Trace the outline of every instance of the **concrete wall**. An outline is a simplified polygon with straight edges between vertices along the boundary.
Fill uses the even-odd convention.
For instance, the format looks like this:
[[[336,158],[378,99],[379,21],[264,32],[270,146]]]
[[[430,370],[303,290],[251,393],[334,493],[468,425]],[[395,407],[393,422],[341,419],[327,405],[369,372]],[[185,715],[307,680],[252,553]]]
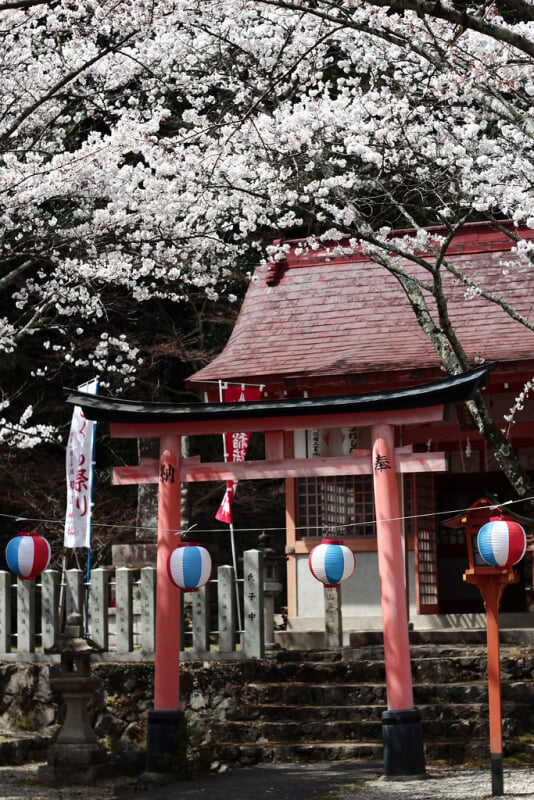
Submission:
[[[380,589],[378,571],[378,560],[376,552],[356,553],[356,568],[353,576],[341,585],[343,625],[351,627],[350,619],[357,620],[356,627],[361,628],[377,620],[381,623]],[[314,578],[309,569],[307,555],[297,555],[297,605],[298,621],[290,620],[293,627],[307,626],[313,629],[324,624],[324,589],[321,583]],[[415,565],[414,552],[409,552],[409,564],[410,618],[416,614],[415,582]]]

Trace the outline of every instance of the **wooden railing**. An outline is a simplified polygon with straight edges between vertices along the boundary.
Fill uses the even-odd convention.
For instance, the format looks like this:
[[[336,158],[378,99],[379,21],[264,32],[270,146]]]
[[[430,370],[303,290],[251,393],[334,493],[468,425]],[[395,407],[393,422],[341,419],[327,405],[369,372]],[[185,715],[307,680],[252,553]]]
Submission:
[[[55,642],[60,632],[61,623],[73,613],[81,615],[87,636],[103,651],[97,658],[108,660],[151,660],[155,655],[156,570],[153,566],[135,570],[128,568],[111,569],[100,567],[92,571],[90,585],[85,582],[83,572],[78,569],[66,570],[63,586],[60,571],[46,570],[37,581],[22,581],[6,571],[0,571],[0,660],[48,660],[46,652]],[[216,578],[196,592],[185,595],[177,589],[176,614],[181,623],[181,657],[185,659],[208,658],[261,658],[264,654],[264,593],[262,552],[256,549],[244,552],[244,578],[235,582],[233,567],[219,566]],[[241,605],[243,624],[242,631],[237,626],[237,594]]]

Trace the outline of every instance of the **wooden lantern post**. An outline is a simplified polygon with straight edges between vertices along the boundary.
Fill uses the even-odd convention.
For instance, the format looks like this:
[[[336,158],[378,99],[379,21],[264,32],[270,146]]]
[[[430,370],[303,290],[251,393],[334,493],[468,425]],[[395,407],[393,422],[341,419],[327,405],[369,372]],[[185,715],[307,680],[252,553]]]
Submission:
[[[483,497],[458,517],[448,520],[444,523],[447,527],[458,528],[463,527],[465,531],[469,566],[463,576],[463,581],[477,586],[483,598],[486,614],[488,677],[488,695],[490,754],[492,786],[492,795],[501,797],[504,793],[500,664],[499,635],[499,611],[502,595],[506,586],[517,582],[519,578],[513,567],[504,567],[482,566],[483,560],[477,559],[475,539],[481,527],[490,521],[491,514],[499,511],[490,499]]]
[[[489,722],[492,793],[495,797],[504,795],[501,696],[499,636],[499,625],[498,618],[500,603],[504,589],[509,585],[519,580],[517,573],[512,568],[472,567],[464,573],[464,580],[477,586],[483,598],[486,612],[487,644]]]

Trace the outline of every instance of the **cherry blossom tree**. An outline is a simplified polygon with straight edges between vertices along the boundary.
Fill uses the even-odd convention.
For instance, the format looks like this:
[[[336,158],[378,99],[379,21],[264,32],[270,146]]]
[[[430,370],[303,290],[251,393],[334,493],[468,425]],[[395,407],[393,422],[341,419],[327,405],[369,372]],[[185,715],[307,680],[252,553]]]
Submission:
[[[8,376],[23,352],[16,387],[2,377],[1,440],[20,447],[56,434],[31,408],[29,393],[44,394],[51,385],[77,383],[98,371],[112,392],[133,391],[143,353],[135,318],[153,303],[183,304],[191,294],[234,300],[234,274],[249,272],[260,257],[284,257],[268,245],[279,236],[301,237],[304,245],[361,248],[397,278],[422,327],[450,374],[471,366],[449,318],[443,276],[455,269],[445,257],[448,241],[466,221],[485,219],[499,227],[506,218],[519,262],[531,266],[532,246],[519,238],[518,225],[534,226],[532,191],[533,11],[527,0],[497,0],[493,3],[414,0],[123,0],[61,0],[49,3],[0,1],[0,32],[4,53],[0,99],[0,347]],[[505,437],[478,396],[469,409],[516,491],[523,497],[533,489]],[[485,288],[456,271],[455,278],[465,283],[467,297],[478,291],[512,315],[531,335],[532,323]],[[428,237],[428,225],[443,225],[443,235]]]
[[[476,291],[505,310],[531,332],[532,323],[482,286],[475,286],[446,260],[446,250],[450,239],[468,219],[487,219],[498,225],[503,216],[532,226],[532,194],[526,178],[532,159],[531,101],[532,6],[521,2],[483,3],[369,2],[269,2],[265,4],[301,12],[329,24],[351,31],[353,42],[373,38],[373,78],[369,84],[364,52],[351,53],[353,68],[349,68],[350,104],[365,125],[355,137],[366,162],[375,166],[368,170],[360,162],[354,171],[360,179],[363,169],[371,180],[330,189],[326,212],[336,229],[326,233],[332,239],[341,232],[354,233],[357,243],[397,278],[423,330],[439,354],[444,368],[453,374],[469,368],[469,361],[449,318],[443,276],[450,271],[466,285],[466,299]],[[480,394],[468,405],[479,429],[489,443],[502,470],[520,496],[532,494],[532,484],[515,457],[506,436],[491,417]],[[441,241],[433,240],[430,260],[419,255],[429,248],[429,234],[423,226],[428,209],[434,222],[443,223],[446,232]],[[399,212],[381,228],[372,191],[386,199],[389,214]],[[511,231],[519,258],[531,266],[531,247]],[[406,262],[424,266],[429,282],[417,280]],[[416,231],[412,236],[391,236],[391,230],[400,224]],[[338,75],[336,98],[344,95]],[[361,194],[371,211],[366,217]],[[382,45],[381,58],[375,51]]]
[[[65,383],[96,373],[117,393],[133,382],[142,360],[128,316],[139,316],[137,309],[157,300],[179,304],[201,288],[213,299],[216,286],[226,281],[233,248],[213,234],[214,222],[198,220],[195,171],[201,164],[201,147],[185,137],[176,151],[161,128],[171,113],[167,105],[177,101],[173,85],[180,80],[178,69],[185,57],[184,50],[170,47],[175,21],[169,17],[172,4],[162,3],[157,10],[144,3],[22,3],[3,4],[0,8],[4,57],[0,103],[0,196],[1,200],[0,345],[3,355],[0,439],[24,448],[55,435],[52,425],[31,423],[33,410],[22,387],[29,387],[34,397],[55,387],[60,375]],[[15,368],[16,392],[6,391]]]

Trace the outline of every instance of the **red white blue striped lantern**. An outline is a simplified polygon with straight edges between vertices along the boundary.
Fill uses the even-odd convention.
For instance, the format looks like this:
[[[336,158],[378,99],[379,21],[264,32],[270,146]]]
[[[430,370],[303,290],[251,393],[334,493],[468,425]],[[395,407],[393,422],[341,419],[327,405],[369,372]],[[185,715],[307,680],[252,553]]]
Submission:
[[[32,580],[43,572],[50,562],[51,550],[49,542],[37,532],[22,533],[9,541],[6,550],[6,559],[9,569],[23,580]]]
[[[480,528],[477,538],[477,543],[481,558],[491,567],[510,567],[519,562],[525,554],[527,541],[525,532],[521,525],[511,519],[495,517]]]
[[[309,567],[313,576],[328,588],[338,587],[341,582],[351,577],[355,569],[355,557],[350,548],[343,544],[342,540],[323,539],[321,544],[313,548],[309,555]]]
[[[187,542],[179,545],[170,555],[167,562],[168,574],[173,583],[185,592],[195,592],[210,580],[212,569],[212,562],[210,554],[204,547],[192,542]]]

